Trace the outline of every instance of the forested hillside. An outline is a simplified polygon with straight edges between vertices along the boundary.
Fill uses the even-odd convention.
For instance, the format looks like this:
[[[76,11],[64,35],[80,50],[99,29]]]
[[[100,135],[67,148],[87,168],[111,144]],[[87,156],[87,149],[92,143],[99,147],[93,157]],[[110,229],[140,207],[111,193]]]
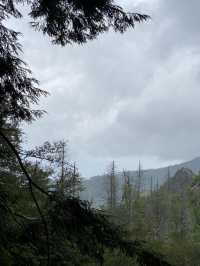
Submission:
[[[107,212],[110,213],[110,219],[125,228],[129,232],[128,234],[130,239],[138,241],[146,241],[150,246],[158,251],[165,256],[172,265],[189,266],[187,265],[197,266],[199,265],[200,257],[199,246],[200,248],[200,237],[199,224],[200,214],[199,210],[200,194],[200,176],[192,174],[192,171],[186,168],[182,168],[172,177],[170,177],[160,188],[158,185],[152,189],[148,195],[139,192],[137,188],[130,182],[129,175],[126,173],[124,181],[122,196],[120,201],[116,200],[115,204],[110,204],[111,192],[107,198],[107,203],[104,207]],[[113,263],[117,263],[117,259],[110,265],[116,265]],[[110,184],[110,193],[112,189]]]
[[[185,168],[190,169],[194,174],[198,174],[200,167],[200,159],[199,157],[190,161],[175,165],[169,165],[171,166],[155,169],[140,169],[141,181],[141,190],[145,193],[150,193],[151,186],[156,187],[158,182],[159,187],[165,183],[168,179],[170,177],[174,176],[179,169]],[[105,203],[105,199],[107,196],[106,186],[106,182],[108,174],[92,177],[83,181],[84,186],[84,190],[81,194],[82,198],[93,202],[97,207]],[[122,195],[123,177],[123,171],[118,170],[116,173],[117,181],[118,194],[119,200]],[[132,183],[136,183],[138,181],[139,165],[138,170],[134,171],[126,170],[130,177]]]

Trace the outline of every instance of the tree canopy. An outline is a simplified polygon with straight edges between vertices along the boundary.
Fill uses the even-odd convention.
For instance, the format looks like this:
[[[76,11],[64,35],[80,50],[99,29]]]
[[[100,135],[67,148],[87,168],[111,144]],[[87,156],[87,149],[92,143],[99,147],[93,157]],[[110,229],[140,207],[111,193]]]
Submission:
[[[23,16],[18,9],[19,3],[29,5],[29,14],[33,28],[42,32],[50,37],[53,43],[63,45],[76,43],[81,44],[93,39],[110,28],[122,33],[130,27],[134,27],[136,22],[141,22],[148,19],[148,16],[136,13],[129,13],[124,11],[122,7],[118,6],[112,0],[27,0],[1,0],[0,3],[0,109],[1,117],[8,117],[12,119],[31,121],[41,116],[45,112],[42,110],[33,110],[32,105],[38,103],[41,96],[46,96],[47,92],[38,87],[38,81],[32,77],[31,72],[26,65],[20,58],[20,53],[22,52],[22,48],[18,41],[20,33],[8,28],[4,25],[6,20],[10,17],[20,18]]]

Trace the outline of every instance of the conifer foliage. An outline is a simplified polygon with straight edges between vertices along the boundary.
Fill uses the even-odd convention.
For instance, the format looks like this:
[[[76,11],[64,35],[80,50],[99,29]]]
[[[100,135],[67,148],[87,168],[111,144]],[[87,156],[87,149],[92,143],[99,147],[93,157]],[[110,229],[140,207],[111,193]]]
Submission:
[[[41,95],[47,96],[47,92],[38,88],[38,81],[32,77],[31,72],[27,67],[25,63],[20,58],[21,46],[18,41],[18,37],[20,33],[8,28],[4,25],[7,19],[11,16],[13,16],[17,18],[22,17],[20,13],[15,7],[14,1],[1,1],[0,4],[0,120],[6,117],[12,119],[31,121],[31,120],[40,116],[44,112],[40,110],[31,110],[31,104],[37,104]]]
[[[121,7],[116,5],[112,0],[62,0],[36,0],[33,1],[30,14],[33,19],[32,26],[38,30],[42,30],[44,34],[48,34],[52,39],[54,43],[64,45],[68,43],[84,43],[97,37],[99,34],[109,30],[109,28],[113,28],[114,31],[123,33],[130,27],[134,27],[136,22],[146,21],[149,17],[146,15],[135,13],[126,13]]]

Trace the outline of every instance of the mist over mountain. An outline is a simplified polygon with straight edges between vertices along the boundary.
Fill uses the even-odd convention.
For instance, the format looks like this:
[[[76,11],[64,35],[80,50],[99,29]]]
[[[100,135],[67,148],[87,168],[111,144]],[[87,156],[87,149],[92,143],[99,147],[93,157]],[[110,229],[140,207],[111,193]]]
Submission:
[[[151,183],[152,183],[153,187],[159,186],[159,187],[165,183],[169,177],[174,177],[178,170],[185,168],[190,169],[196,175],[200,170],[200,156],[194,159],[183,163],[156,169],[146,169],[148,170],[142,169],[141,172],[141,189],[143,193],[147,193],[150,191]],[[84,180],[84,190],[81,194],[81,198],[92,202],[94,205],[99,206],[104,205],[107,197],[107,192],[106,185],[107,175],[97,175],[99,176],[94,176],[87,180]],[[117,178],[118,198],[121,199],[121,191],[123,184],[123,175],[122,171],[117,173]],[[127,172],[130,177],[131,181],[133,184],[136,182],[138,175],[138,170],[133,171],[129,170]]]

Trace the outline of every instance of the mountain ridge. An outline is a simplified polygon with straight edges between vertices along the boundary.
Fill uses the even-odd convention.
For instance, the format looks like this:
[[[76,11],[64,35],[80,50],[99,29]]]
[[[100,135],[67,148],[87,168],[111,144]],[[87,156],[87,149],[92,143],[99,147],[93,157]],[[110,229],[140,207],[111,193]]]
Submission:
[[[187,168],[191,170],[195,174],[199,173],[200,167],[200,156],[193,159],[179,164],[171,165],[164,167],[148,169],[142,170],[142,178],[143,190],[149,191],[150,187],[150,183],[153,178],[154,185],[159,185],[159,186],[163,185],[167,178],[172,177],[176,174],[176,172],[182,168]],[[81,193],[81,197],[86,200],[90,201],[99,206],[104,204],[107,196],[106,187],[106,175],[99,175],[89,178],[91,179],[84,180],[84,186],[85,190]],[[122,172],[117,172],[118,193],[118,197],[121,198],[121,190],[123,182]],[[137,176],[138,170],[129,170],[125,172],[129,174],[132,183],[134,183]]]

